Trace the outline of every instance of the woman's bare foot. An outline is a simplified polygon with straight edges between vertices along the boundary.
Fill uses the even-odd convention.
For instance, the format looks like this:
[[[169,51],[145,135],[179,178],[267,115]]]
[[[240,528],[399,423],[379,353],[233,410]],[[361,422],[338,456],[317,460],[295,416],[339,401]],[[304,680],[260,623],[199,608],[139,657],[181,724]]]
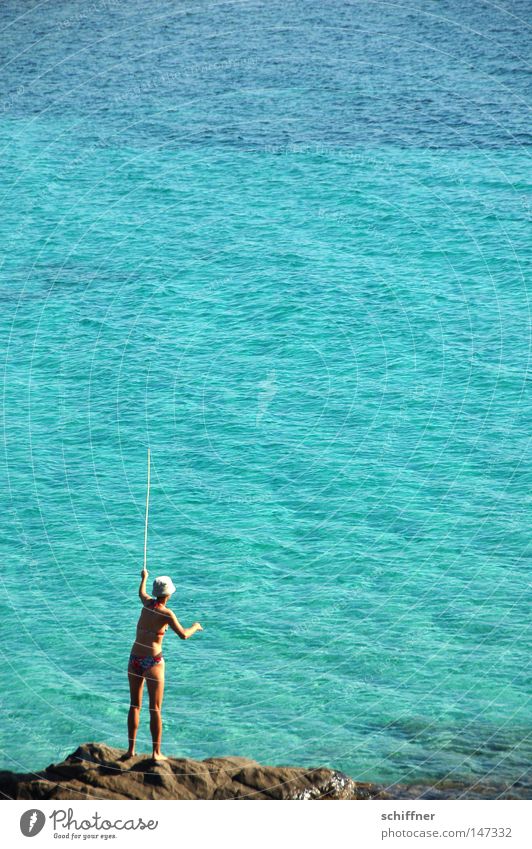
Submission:
[[[152,759],[156,761],[165,761],[169,759],[161,753],[159,752],[154,752],[152,755]]]
[[[121,761],[125,761],[135,756],[135,751],[128,751],[117,760]]]

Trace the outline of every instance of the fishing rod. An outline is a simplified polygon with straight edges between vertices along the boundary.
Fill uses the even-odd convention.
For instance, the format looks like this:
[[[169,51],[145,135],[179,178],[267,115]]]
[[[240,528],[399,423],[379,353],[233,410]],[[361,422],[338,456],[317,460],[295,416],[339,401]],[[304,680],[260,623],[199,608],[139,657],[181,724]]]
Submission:
[[[150,486],[150,467],[151,463],[150,454],[150,447],[147,450],[147,489],[146,500],[145,519],[144,542],[144,565],[143,567],[145,571],[147,567],[147,549],[148,527],[149,508]]]

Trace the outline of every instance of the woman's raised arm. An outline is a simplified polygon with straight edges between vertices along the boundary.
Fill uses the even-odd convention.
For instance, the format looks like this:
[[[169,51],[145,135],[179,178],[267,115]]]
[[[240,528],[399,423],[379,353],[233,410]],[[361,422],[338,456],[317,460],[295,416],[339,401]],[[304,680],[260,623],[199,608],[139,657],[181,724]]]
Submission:
[[[148,575],[148,570],[143,569],[141,573],[141,582],[139,588],[139,596],[142,602],[146,603],[150,598],[149,594],[146,591],[146,583]]]

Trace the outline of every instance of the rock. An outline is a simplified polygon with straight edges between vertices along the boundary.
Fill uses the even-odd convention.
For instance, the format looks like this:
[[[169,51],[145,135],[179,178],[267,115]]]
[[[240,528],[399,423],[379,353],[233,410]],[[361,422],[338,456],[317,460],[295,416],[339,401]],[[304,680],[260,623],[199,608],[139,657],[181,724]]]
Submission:
[[[158,764],[144,754],[125,761],[121,760],[125,751],[94,743],[85,743],[61,763],[51,765],[41,773],[18,774],[0,771],[0,794],[3,798],[25,800],[53,799],[62,800],[91,799],[196,799],[211,800],[234,799],[297,800],[427,799],[528,799],[532,798],[532,785],[523,779],[504,785],[489,782],[470,784],[448,780],[432,783],[380,786],[375,784],[356,782],[341,772],[323,767],[305,768],[290,766],[265,766],[245,757],[212,757],[201,761],[185,758],[171,758]]]
[[[7,772],[0,772],[0,791],[4,798],[19,799],[181,799],[253,799],[278,800],[387,798],[382,789],[374,785],[356,783],[340,772],[325,768],[301,768],[290,766],[264,766],[250,759],[238,757],[209,758],[201,761],[184,758],[171,758],[158,764],[144,754],[125,761],[120,760],[124,752],[102,744],[88,743],[81,746],[61,763],[52,764],[40,773],[18,774]]]

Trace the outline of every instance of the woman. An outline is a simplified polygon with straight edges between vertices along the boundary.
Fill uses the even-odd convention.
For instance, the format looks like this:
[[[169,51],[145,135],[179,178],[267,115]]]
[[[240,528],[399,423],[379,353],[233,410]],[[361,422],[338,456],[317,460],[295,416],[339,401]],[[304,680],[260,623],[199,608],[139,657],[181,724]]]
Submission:
[[[128,731],[129,747],[124,759],[132,757],[135,753],[135,744],[139,722],[144,680],[147,680],[150,708],[150,727],[153,744],[153,758],[158,761],[167,759],[161,752],[162,725],[161,712],[164,688],[164,661],[162,653],[162,640],[169,626],[181,639],[186,640],[198,631],[203,630],[198,621],[189,628],[183,628],[173,612],[166,605],[176,587],[168,576],[157,577],[153,583],[153,598],[146,593],[146,583],[148,572],[144,569],[138,593],[143,606],[137,625],[136,639],[133,645],[129,660],[128,675],[130,690],[130,707],[128,717]]]

